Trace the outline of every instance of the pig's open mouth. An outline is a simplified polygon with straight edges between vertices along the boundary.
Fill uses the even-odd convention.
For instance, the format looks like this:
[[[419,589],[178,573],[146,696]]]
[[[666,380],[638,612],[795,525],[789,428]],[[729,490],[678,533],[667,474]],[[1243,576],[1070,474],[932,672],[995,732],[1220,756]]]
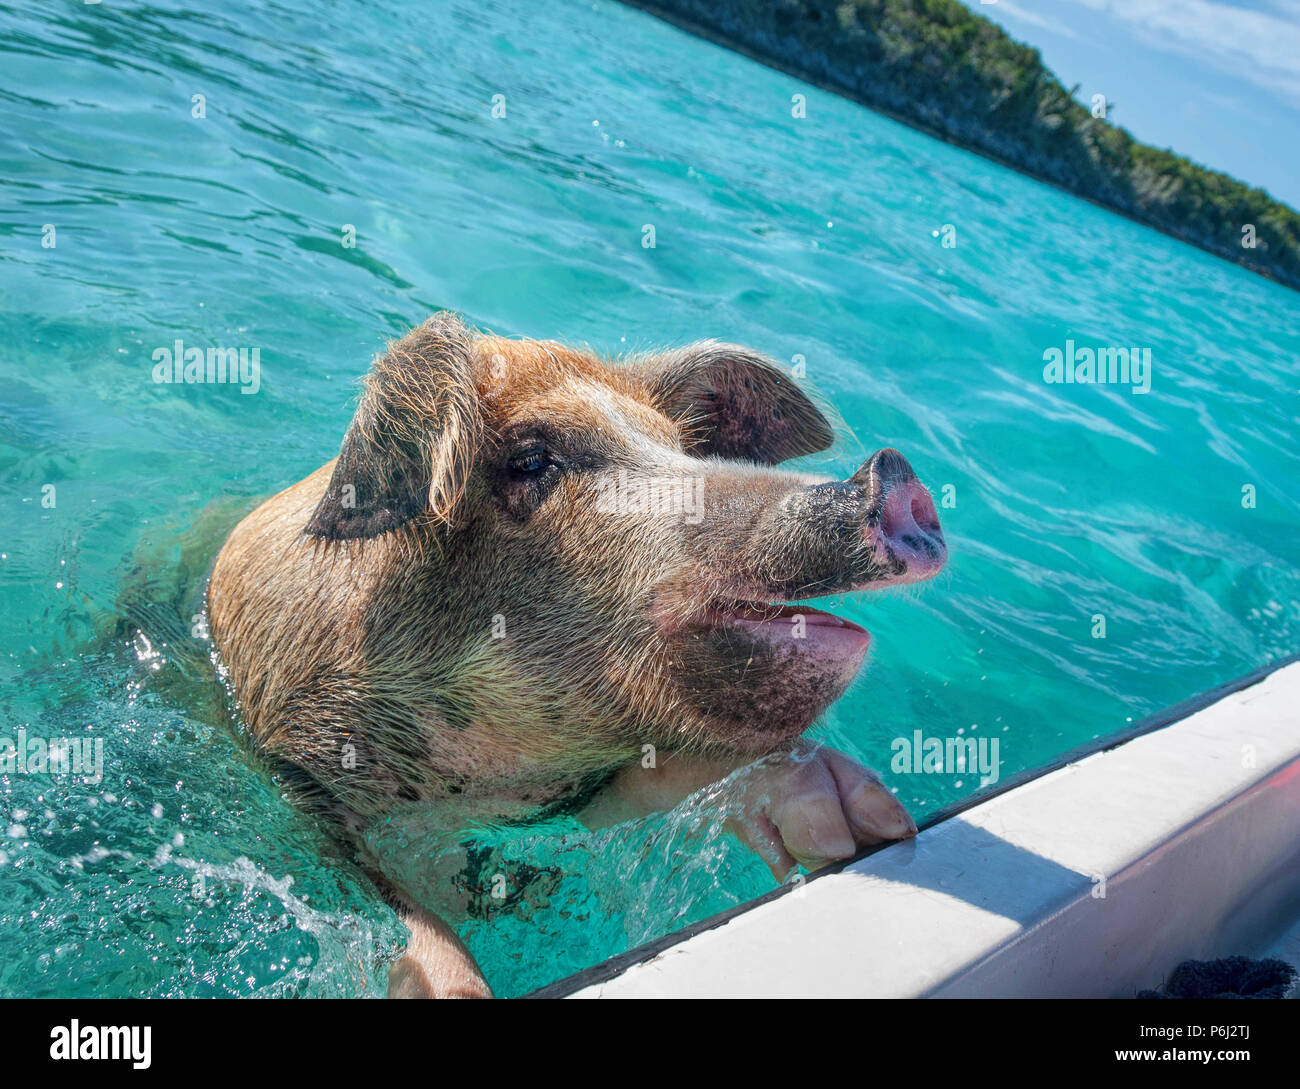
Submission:
[[[681,599],[675,596],[660,599],[655,622],[664,636],[717,634],[751,641],[761,641],[775,648],[787,643],[793,651],[829,651],[832,657],[848,657],[859,661],[865,653],[870,637],[866,629],[851,621],[805,604],[715,599],[699,602],[681,609]]]
[[[856,669],[867,649],[870,638],[868,631],[856,623],[822,610],[802,604],[787,604],[736,602],[713,602],[705,608],[702,627],[739,634],[750,640],[761,641],[776,649],[785,644],[793,652],[814,653],[819,657],[840,660]]]
[[[737,603],[715,602],[707,607],[705,614],[705,625],[712,627],[729,626],[738,624],[756,628],[762,628],[783,626],[788,629],[806,629],[812,627],[831,629],[842,629],[847,633],[854,633],[865,638],[869,633],[859,625],[828,612],[801,604]]]

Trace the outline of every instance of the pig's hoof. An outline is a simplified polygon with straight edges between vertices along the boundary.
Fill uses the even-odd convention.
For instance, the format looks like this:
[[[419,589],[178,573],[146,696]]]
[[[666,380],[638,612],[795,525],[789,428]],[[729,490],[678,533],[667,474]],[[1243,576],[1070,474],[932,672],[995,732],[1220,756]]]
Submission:
[[[862,847],[913,836],[917,827],[905,809],[872,771],[834,749],[802,745],[788,756],[755,767],[752,779],[745,784],[746,803],[743,830],[749,843],[763,857],[778,880],[782,880],[799,864],[810,870],[854,855]]]

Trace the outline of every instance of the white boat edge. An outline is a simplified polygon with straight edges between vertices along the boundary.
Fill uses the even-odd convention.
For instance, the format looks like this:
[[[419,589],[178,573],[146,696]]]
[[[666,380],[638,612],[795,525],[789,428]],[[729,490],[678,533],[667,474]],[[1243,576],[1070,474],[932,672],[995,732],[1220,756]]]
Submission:
[[[747,907],[543,988],[537,995],[583,998],[922,997],[1132,997],[1141,989],[1158,988],[1181,960],[1300,949],[1296,926],[1300,910],[1300,662],[1294,658],[1158,715],[1129,739],[1100,739],[1096,750],[935,821],[917,836]]]

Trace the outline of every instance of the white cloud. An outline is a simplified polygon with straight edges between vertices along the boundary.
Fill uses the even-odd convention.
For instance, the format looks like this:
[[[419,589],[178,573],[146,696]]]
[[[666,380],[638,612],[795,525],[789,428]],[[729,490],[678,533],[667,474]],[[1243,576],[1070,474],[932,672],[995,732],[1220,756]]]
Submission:
[[[1147,44],[1186,55],[1254,83],[1287,99],[1292,106],[1300,106],[1300,5],[1291,0],[1271,0],[1267,10],[1248,9],[1213,0],[1075,0],[1071,1],[1130,25]]]
[[[1000,12],[1014,19],[1066,38],[1077,40],[1079,36],[1069,24],[1061,20],[1051,18],[1039,12],[1027,10],[1011,0],[996,0],[996,12]],[[977,0],[972,0],[971,6],[976,13],[991,17],[994,13],[994,5],[980,5]]]

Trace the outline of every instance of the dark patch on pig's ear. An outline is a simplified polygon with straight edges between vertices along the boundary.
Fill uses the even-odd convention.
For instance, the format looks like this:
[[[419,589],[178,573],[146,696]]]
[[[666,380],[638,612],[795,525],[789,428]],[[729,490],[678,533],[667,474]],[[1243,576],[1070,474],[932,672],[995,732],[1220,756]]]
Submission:
[[[347,432],[327,490],[307,526],[308,534],[332,540],[374,537],[400,527],[418,516],[449,523],[467,482],[481,442],[482,426],[477,392],[472,379],[470,357],[471,335],[456,316],[443,311],[389,346],[387,352],[376,359],[366,379],[362,400]]]
[[[651,399],[668,415],[684,425],[691,455],[744,459],[770,464],[824,450],[833,443],[833,431],[823,415],[779,365],[741,346],[706,340],[643,360],[636,367],[648,383]]]

